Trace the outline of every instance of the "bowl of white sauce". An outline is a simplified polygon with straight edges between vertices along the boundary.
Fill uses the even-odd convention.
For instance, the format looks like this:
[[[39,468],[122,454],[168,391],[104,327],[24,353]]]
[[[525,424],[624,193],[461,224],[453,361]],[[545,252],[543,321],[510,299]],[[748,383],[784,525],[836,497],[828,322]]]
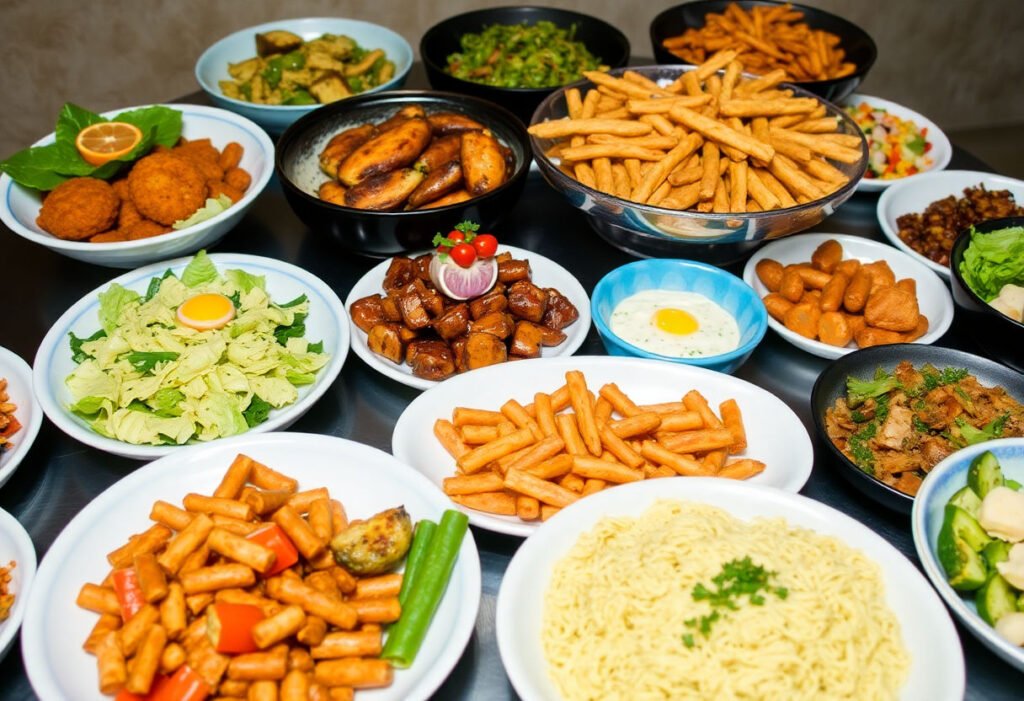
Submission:
[[[592,294],[592,317],[606,351],[612,355],[641,357],[699,366],[730,374],[746,361],[765,334],[767,327],[767,313],[757,293],[739,278],[714,266],[694,261],[675,259],[649,259],[635,262],[616,268],[599,281]]]

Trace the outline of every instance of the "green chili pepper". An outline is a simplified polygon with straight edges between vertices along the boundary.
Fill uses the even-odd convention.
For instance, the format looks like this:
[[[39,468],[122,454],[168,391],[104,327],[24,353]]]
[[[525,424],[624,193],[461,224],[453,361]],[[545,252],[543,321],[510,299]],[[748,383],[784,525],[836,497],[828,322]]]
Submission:
[[[406,560],[401,587],[398,597],[400,604],[404,605],[416,577],[432,538],[437,528],[437,523],[425,519],[417,522],[412,542]]]

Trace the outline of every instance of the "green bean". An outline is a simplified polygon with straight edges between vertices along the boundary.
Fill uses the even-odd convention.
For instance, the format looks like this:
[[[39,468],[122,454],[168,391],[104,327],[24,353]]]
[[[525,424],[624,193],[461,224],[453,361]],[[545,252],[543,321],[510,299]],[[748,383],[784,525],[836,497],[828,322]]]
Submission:
[[[398,597],[400,604],[404,605],[430,544],[432,538],[437,528],[437,523],[425,519],[417,522],[412,542],[406,560],[401,587]]]

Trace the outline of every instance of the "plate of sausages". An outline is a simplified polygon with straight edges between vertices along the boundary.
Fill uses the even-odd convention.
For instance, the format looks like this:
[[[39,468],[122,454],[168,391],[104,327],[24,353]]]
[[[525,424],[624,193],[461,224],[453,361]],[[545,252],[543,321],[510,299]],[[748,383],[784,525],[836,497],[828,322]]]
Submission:
[[[367,272],[352,289],[345,303],[351,319],[352,351],[375,370],[403,384],[425,390],[449,377],[489,365],[527,358],[569,356],[577,351],[585,339],[591,324],[590,299],[578,280],[563,267],[540,254],[501,244],[495,257],[498,269],[496,281],[484,294],[467,300],[455,300],[438,290],[429,277],[431,252],[386,260]]]
[[[751,257],[744,268],[743,279],[761,295],[769,314],[768,324],[775,332],[800,349],[823,358],[834,359],[860,348],[897,343],[933,344],[948,330],[953,318],[953,304],[949,290],[933,271],[907,254],[883,243],[855,236],[817,233],[794,236],[768,244]]]

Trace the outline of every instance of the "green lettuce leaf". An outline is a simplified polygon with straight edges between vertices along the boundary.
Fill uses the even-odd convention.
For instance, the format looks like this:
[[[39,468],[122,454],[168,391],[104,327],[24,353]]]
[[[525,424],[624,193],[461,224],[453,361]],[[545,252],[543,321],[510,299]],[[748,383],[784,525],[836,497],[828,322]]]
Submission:
[[[986,233],[976,232],[972,226],[970,234],[971,241],[964,253],[963,259],[960,264],[960,272],[968,286],[985,301],[989,302],[997,296],[1004,285],[1013,283],[1024,284],[1024,227],[1012,227]]]
[[[241,293],[248,293],[254,288],[265,289],[265,276],[251,274],[243,270],[237,269],[232,269],[224,271],[224,277],[232,283],[239,289]]]
[[[85,360],[93,357],[82,350],[82,344],[86,342],[94,341],[107,336],[107,331],[100,329],[90,336],[86,338],[79,338],[72,332],[69,333],[69,343],[72,353],[72,359],[77,364],[81,364]]]
[[[290,370],[285,372],[286,379],[294,385],[299,386],[312,384],[315,380],[315,375],[312,373],[303,373]]]
[[[307,315],[299,313],[294,315],[293,323],[288,326],[278,326],[274,332],[274,336],[281,345],[286,345],[289,338],[300,338],[305,335],[306,329],[304,321]]]
[[[257,395],[253,394],[250,403],[246,410],[242,412],[244,418],[248,426],[251,428],[260,424],[266,421],[272,408],[270,404]]]
[[[207,255],[205,250],[200,250],[189,263],[181,274],[181,280],[187,287],[195,287],[212,281],[216,279],[218,275],[216,268],[214,264]]]
[[[290,308],[299,305],[309,300],[305,294],[301,294],[300,296],[288,302],[283,303],[276,306],[283,308]]]
[[[179,230],[187,228],[213,218],[229,208],[233,203],[231,199],[222,193],[216,198],[206,198],[205,204],[188,217],[184,219],[176,221],[171,225],[173,230]]]
[[[145,352],[135,351],[127,354],[127,360],[136,370],[145,374],[151,374],[157,363],[174,361],[179,357],[179,353],[169,351],[165,352],[156,351],[154,352]]]
[[[310,343],[307,347],[307,352],[312,353],[322,353],[324,345],[322,340],[315,343]]]
[[[102,397],[92,396],[83,397],[83,398],[68,407],[73,412],[84,417],[90,417],[95,415],[101,411],[105,405],[110,405],[110,400]]]
[[[149,134],[152,144],[164,146],[169,148],[177,144],[181,135],[183,120],[182,112],[165,106],[157,105],[119,113],[111,120],[132,124],[137,127],[145,134]]]
[[[100,293],[98,297],[100,305],[99,318],[101,325],[109,336],[117,327],[121,313],[127,305],[140,299],[140,295],[136,292],[125,288],[117,283],[112,283],[105,291]]]
[[[153,277],[150,281],[146,293],[143,298],[144,303],[152,299],[155,295],[159,293],[162,284],[164,280],[174,276],[173,270],[167,269],[163,275],[159,277]]]

